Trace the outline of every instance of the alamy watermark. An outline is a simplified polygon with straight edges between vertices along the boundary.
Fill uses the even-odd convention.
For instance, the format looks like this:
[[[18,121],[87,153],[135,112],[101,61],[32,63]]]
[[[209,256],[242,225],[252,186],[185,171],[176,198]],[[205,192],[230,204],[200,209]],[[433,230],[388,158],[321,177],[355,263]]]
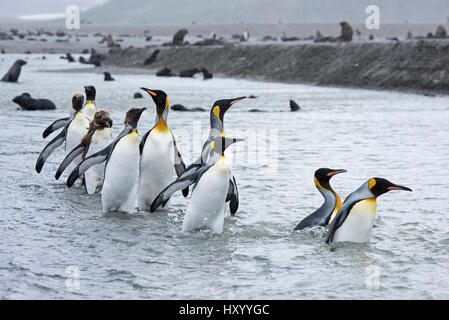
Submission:
[[[378,6],[376,5],[370,5],[366,7],[365,12],[368,15],[365,21],[365,25],[367,29],[371,30],[376,29],[374,30],[379,30],[380,28],[380,10]]]
[[[68,30],[79,30],[80,28],[80,10],[78,6],[74,5],[68,5],[66,8],[66,12],[65,10],[66,16],[65,25]]]
[[[380,268],[376,265],[369,265],[365,270],[366,277],[365,281],[365,285],[367,289],[376,290],[380,288]]]
[[[71,291],[78,290],[80,289],[80,271],[77,265],[71,265],[66,268],[65,273],[67,274],[67,278],[65,282],[66,288]]]

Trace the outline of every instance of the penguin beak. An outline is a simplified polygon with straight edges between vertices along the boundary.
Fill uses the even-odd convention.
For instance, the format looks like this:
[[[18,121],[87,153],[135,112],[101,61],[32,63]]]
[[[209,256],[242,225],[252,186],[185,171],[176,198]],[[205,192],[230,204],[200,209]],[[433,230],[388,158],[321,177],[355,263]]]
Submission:
[[[328,173],[327,176],[331,177],[338,174],[343,173],[348,171],[344,169],[338,169],[336,170],[335,170],[331,172]]]
[[[153,96],[157,96],[157,94],[151,90],[143,87],[140,88],[145,91],[151,95]]]
[[[404,186],[394,185],[390,185],[392,186],[387,187],[387,190],[391,191],[392,190],[399,190],[408,191],[412,192],[412,189],[409,188]]]
[[[107,118],[106,121],[107,124],[109,128],[111,128],[113,124],[113,120],[111,118]]]
[[[243,97],[241,97],[233,99],[232,100],[230,103],[230,105],[232,105],[237,102],[246,98],[244,95]]]

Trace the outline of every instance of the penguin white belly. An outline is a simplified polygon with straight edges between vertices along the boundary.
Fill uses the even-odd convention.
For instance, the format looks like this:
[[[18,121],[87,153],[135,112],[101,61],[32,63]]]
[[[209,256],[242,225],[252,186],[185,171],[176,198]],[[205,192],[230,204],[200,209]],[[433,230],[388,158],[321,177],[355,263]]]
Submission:
[[[230,176],[229,167],[224,157],[223,157],[212,167],[204,173],[193,192],[183,221],[182,232],[189,232],[200,229],[208,229],[215,233],[221,233],[223,229],[225,204],[225,201],[229,185],[229,178]]]
[[[85,172],[85,182],[86,190],[88,194],[92,194],[96,192],[99,192],[103,183],[105,164],[104,162],[94,166],[89,169]],[[103,149],[108,146],[111,142],[112,138],[111,132],[109,128],[105,128],[100,130],[96,130],[91,139],[88,151],[85,157],[87,157]]]
[[[334,242],[352,242],[361,243],[368,242],[371,238],[372,231],[376,212],[376,199],[366,199],[355,204],[344,222],[336,231],[334,237]]]
[[[89,122],[82,113],[78,113],[72,121],[67,129],[66,138],[66,156],[77,146],[81,143],[81,141],[85,134],[87,134],[89,127]],[[66,170],[67,172],[71,172],[75,166],[79,164],[82,159],[82,155],[73,160]]]
[[[132,212],[135,204],[139,157],[138,137],[136,132],[129,134],[121,139],[116,145],[108,162],[106,167],[104,181],[102,191],[102,197],[103,213],[114,211]]]
[[[83,108],[81,111],[85,117],[89,120],[92,120],[96,111],[96,107],[95,106],[92,102],[88,102]]]
[[[143,150],[140,162],[139,184],[138,205],[139,209],[142,210],[148,209],[151,204],[161,191],[173,181],[175,173],[173,161],[174,159],[174,146],[172,134],[167,130],[153,130],[147,137]]]

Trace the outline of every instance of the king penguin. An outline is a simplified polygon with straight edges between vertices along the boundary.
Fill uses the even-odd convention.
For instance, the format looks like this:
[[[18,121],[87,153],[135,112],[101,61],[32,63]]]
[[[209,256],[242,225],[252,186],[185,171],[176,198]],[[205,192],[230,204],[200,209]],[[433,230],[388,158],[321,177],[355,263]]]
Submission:
[[[341,205],[341,200],[337,193],[332,188],[330,185],[330,180],[333,176],[347,171],[344,169],[337,169],[321,168],[316,170],[314,176],[314,182],[316,187],[324,198],[324,202],[320,208],[305,218],[296,226],[294,230],[300,230],[316,226],[328,226],[332,222]]]
[[[178,178],[185,170],[185,166],[180,153],[176,145],[175,137],[168,127],[167,122],[169,107],[169,101],[166,93],[160,90],[153,90],[141,88],[151,96],[156,106],[156,122],[152,129],[147,132],[142,138],[140,144],[140,153],[141,155],[139,169],[139,179],[138,206],[139,210],[146,210],[161,191],[173,181],[175,171]]]
[[[228,138],[221,136],[217,136],[212,142],[210,146],[211,150],[208,162],[203,166],[189,175],[177,180],[163,190],[151,205],[150,209],[153,213],[160,205],[166,203],[173,193],[194,184],[192,194],[183,223],[182,228],[183,232],[189,232],[201,229],[208,229],[214,233],[221,233],[223,229],[224,217],[225,203],[229,188],[230,178],[230,168],[224,156],[224,152],[228,146],[236,142],[243,141],[243,139]]]
[[[181,178],[191,174],[206,164],[211,150],[211,144],[217,136],[225,136],[224,127],[224,116],[231,106],[241,100],[247,97],[239,97],[232,99],[223,99],[215,101],[210,112],[210,130],[208,138],[204,144],[202,150],[200,157],[188,167],[185,171],[179,178]],[[229,188],[228,193],[226,198],[226,202],[230,202],[230,212],[233,216],[237,212],[239,204],[239,198],[237,184],[235,178],[231,171]]]
[[[82,113],[90,120],[92,120],[96,111],[95,99],[96,97],[96,90],[94,86],[84,86],[86,98],[86,103],[82,109]]]
[[[104,179],[102,191],[102,205],[104,213],[116,211],[128,212],[132,212],[134,208],[136,200],[137,183],[139,159],[139,140],[137,130],[137,125],[142,113],[146,108],[130,108],[126,113],[124,130],[120,133],[116,139],[105,148],[84,159],[72,172],[67,181],[67,186],[71,187],[76,180],[85,172],[93,166],[106,162],[105,166]]]
[[[89,132],[83,137],[80,144],[71,151],[62,162],[55,175],[57,181],[67,167],[75,158],[80,157],[83,159],[105,148],[111,143],[112,139],[111,129],[113,122],[109,113],[105,110],[100,110],[95,112],[93,119],[90,122]],[[103,163],[94,166],[86,171],[84,181],[86,190],[88,194],[99,192],[102,186],[104,175],[105,164]]]
[[[45,162],[54,150],[65,142],[66,155],[75,147],[79,144],[84,135],[88,132],[89,126],[89,120],[81,113],[84,97],[80,94],[74,94],[72,98],[72,105],[73,111],[68,121],[65,122],[63,128],[57,136],[47,144],[38,157],[35,168],[38,173],[40,173]],[[79,160],[75,159],[75,163],[79,163]]]
[[[410,188],[394,184],[383,178],[379,178],[375,177],[368,180],[360,187],[348,196],[340,208],[329,228],[329,232],[325,243],[342,242],[350,242],[361,243],[368,242],[371,238],[377,204],[377,197],[392,190],[399,190],[412,191]]]

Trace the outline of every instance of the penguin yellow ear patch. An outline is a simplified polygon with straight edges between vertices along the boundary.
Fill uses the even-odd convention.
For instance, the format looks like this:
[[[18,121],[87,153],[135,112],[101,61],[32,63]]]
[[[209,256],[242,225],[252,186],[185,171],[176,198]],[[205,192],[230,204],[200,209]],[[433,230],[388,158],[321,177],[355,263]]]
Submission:
[[[369,183],[368,185],[370,192],[371,190],[376,184],[376,180],[373,178],[369,180]]]
[[[220,108],[219,106],[215,106],[213,109],[213,111],[212,111],[217,118],[220,119],[219,115],[220,113]]]

